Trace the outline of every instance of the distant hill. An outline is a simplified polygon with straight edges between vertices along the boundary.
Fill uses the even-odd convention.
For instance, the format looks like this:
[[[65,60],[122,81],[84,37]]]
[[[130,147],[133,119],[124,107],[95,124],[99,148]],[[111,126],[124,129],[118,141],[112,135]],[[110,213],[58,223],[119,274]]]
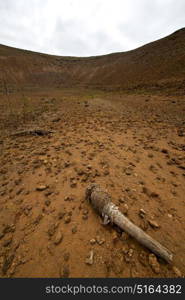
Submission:
[[[76,86],[95,87],[110,89],[129,89],[147,87],[154,87],[177,86],[177,88],[185,88],[185,27],[166,37],[131,51],[110,54],[101,56],[87,57],[68,57],[48,55],[1,45],[0,46],[0,89],[3,90],[3,82],[5,81],[8,85],[17,89],[20,87],[45,87],[49,86],[58,87],[72,87]]]

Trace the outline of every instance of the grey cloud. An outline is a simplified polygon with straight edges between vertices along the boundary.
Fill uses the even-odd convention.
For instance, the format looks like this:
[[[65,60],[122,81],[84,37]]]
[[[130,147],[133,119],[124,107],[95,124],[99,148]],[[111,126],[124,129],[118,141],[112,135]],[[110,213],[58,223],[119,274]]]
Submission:
[[[87,2],[83,0],[78,0],[80,4],[79,8],[74,0],[70,0],[71,8],[65,11],[66,0],[31,0],[27,1],[23,0],[0,0],[0,43],[20,48],[60,55],[88,56],[128,50],[135,48],[144,44],[163,37],[184,26],[185,20],[185,0],[155,0],[151,1],[147,0],[111,0],[107,1],[103,0],[94,0]],[[113,8],[113,12],[110,16],[110,23],[106,13],[111,14],[111,8]],[[123,18],[120,13],[123,12]]]
[[[165,1],[147,1],[143,1],[144,9],[138,9],[140,8],[136,1],[134,6],[132,8],[134,12],[134,16],[127,22],[122,22],[118,27],[121,33],[126,36],[131,40],[137,45],[144,44],[163,37],[171,33],[180,28],[184,27],[185,23],[185,1],[182,0],[178,1],[169,0]]]
[[[62,55],[68,55],[87,56],[93,55],[92,53],[98,54],[98,55],[106,53],[107,51],[112,52],[117,48],[121,48],[121,43],[113,41],[111,36],[104,32],[100,31],[93,33],[89,33],[85,31],[85,24],[79,21],[69,20],[65,22],[59,19],[56,25],[55,31],[53,34],[55,38],[54,43],[58,51],[56,51]],[[75,29],[78,28],[78,30]]]

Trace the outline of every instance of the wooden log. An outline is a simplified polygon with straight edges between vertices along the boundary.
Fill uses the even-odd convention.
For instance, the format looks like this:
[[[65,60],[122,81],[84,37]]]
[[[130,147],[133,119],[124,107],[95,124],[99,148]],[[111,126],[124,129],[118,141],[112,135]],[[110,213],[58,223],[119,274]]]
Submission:
[[[17,132],[11,134],[10,136],[18,136],[16,137],[23,136],[45,136],[50,134],[54,132],[49,130],[35,129],[31,129],[33,130],[25,130]]]
[[[138,241],[138,242],[146,247],[158,256],[162,258],[169,263],[172,263],[173,256],[171,252],[166,248],[147,234],[144,231],[134,224],[126,217],[122,214],[117,206],[112,202],[109,194],[105,191],[101,189],[99,185],[95,184],[92,184],[86,188],[86,198],[92,205],[95,210],[102,216],[108,216],[111,222],[117,225],[123,230],[129,234]]]

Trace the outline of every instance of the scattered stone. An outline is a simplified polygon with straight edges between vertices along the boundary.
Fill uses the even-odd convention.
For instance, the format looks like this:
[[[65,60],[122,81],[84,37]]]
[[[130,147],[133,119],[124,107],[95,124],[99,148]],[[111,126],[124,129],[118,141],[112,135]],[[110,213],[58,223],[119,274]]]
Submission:
[[[126,204],[124,204],[122,208],[121,206],[121,209],[123,213],[123,214],[127,215],[128,213],[128,205]]]
[[[68,278],[70,274],[69,266],[65,264],[63,265],[62,265],[60,270],[59,273],[60,277],[63,278]]]
[[[170,218],[173,218],[172,214],[168,214],[166,215]]]
[[[74,235],[77,231],[77,226],[74,226],[71,230]]]
[[[68,215],[67,214],[64,218],[64,223],[68,224],[69,223],[71,222],[71,217]]]
[[[177,267],[173,266],[173,268],[172,268],[174,272],[177,277],[182,277],[182,273],[181,272]]]
[[[151,227],[155,228],[159,228],[160,227],[156,221],[150,219],[149,221],[148,219],[148,223],[149,223]]]
[[[91,250],[88,257],[86,258],[85,263],[89,265],[92,265],[93,263],[94,254],[93,250]]]
[[[7,257],[5,257],[4,262],[2,267],[2,271],[4,275],[6,274],[12,263],[14,258],[14,254],[11,255]]]
[[[3,242],[3,246],[6,247],[10,245],[12,241],[12,237],[9,238],[8,238]]]
[[[58,213],[58,219],[62,219],[65,215],[66,213],[61,211],[61,212]]]
[[[128,252],[128,256],[131,257],[133,256],[134,251],[131,247]]]
[[[117,200],[121,203],[124,203],[125,201],[126,200],[122,197]]]
[[[54,193],[54,189],[50,187],[50,188],[47,189],[47,191],[45,191],[44,195],[47,197]]]
[[[62,119],[59,117],[57,117],[53,119],[52,122],[56,123],[54,122],[58,122]]]
[[[40,185],[35,189],[38,191],[43,191],[47,189],[49,187],[45,185]]]
[[[126,254],[124,257],[126,263],[129,263],[130,261],[130,257]]]
[[[143,187],[143,193],[144,193],[149,197],[153,197],[154,198],[159,197],[159,194],[155,192],[151,192],[147,187]]]
[[[117,242],[118,240],[118,236],[116,231],[115,230],[112,234],[112,239],[113,243]]]
[[[55,245],[59,245],[63,239],[63,235],[61,231],[58,231],[56,235],[54,243]]]
[[[122,263],[118,263],[119,259],[120,258],[116,259],[116,261],[113,260],[111,266],[113,272],[118,276],[121,276],[119,275],[123,272],[123,268],[124,268]]]
[[[70,255],[70,253],[69,252],[65,252],[63,256],[63,257],[66,262],[69,261]]]
[[[141,251],[138,257],[139,261],[142,265],[146,267],[148,263],[147,255],[146,252],[142,251]]]
[[[168,154],[169,153],[167,149],[163,148],[162,150],[161,148],[161,152],[165,154]]]
[[[160,273],[160,264],[159,264],[157,259],[155,255],[152,253],[150,254],[149,255],[149,264],[154,272],[157,274]]]
[[[105,169],[103,173],[105,176],[109,175],[110,174],[108,169]]]
[[[38,225],[42,219],[43,218],[43,214],[40,214],[34,219],[33,224]]]
[[[51,202],[48,198],[45,202],[45,205],[48,206],[52,203]]]
[[[81,176],[86,173],[85,172],[83,169],[79,168],[75,168],[75,170],[79,176]]]
[[[100,245],[104,244],[105,243],[105,239],[100,237],[101,236],[97,236],[96,239],[97,243]]]
[[[127,254],[128,250],[128,247],[125,245],[124,245],[121,250],[123,250],[121,251],[125,254]]]
[[[64,199],[64,201],[73,201],[75,199],[71,196],[66,196]]]
[[[48,234],[50,237],[54,235],[56,230],[56,228],[55,224],[51,224],[51,225],[48,230]]]
[[[77,181],[73,180],[70,184],[70,188],[71,187],[73,188],[77,186]]]
[[[146,214],[145,210],[141,208],[139,211],[139,216],[142,218],[144,218]]]
[[[125,242],[126,241],[130,238],[129,234],[126,232],[122,232],[121,237],[120,236],[121,241]],[[113,240],[116,241],[118,240],[118,237],[117,235],[117,239]]]
[[[95,240],[94,238],[90,240],[90,244],[93,245],[96,243],[96,238]]]
[[[70,166],[70,161],[66,161],[65,163],[64,161],[64,167],[66,168]]]
[[[88,210],[87,209],[83,209],[82,213],[83,215],[87,215],[88,214]]]
[[[140,225],[141,229],[143,229],[145,231],[148,229],[149,225],[148,221],[144,218],[142,218],[142,221]]]
[[[132,174],[132,170],[128,168],[128,169],[125,170],[125,174],[128,175],[128,176]]]

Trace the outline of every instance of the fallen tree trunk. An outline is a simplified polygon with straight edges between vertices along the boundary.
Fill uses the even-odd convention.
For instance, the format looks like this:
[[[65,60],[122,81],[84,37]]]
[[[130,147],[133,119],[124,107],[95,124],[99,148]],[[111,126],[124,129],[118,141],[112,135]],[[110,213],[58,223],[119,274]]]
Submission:
[[[173,254],[166,248],[147,234],[144,231],[134,224],[126,217],[120,212],[118,207],[113,203],[111,202],[111,198],[109,194],[101,189],[99,185],[95,184],[92,184],[86,188],[86,198],[92,205],[97,212],[103,217],[107,216],[110,220],[110,221],[118,226],[133,237],[140,243],[149,249],[158,256],[162,258],[169,263],[172,263]]]
[[[49,130],[35,129],[31,129],[33,130],[25,130],[18,132],[13,133],[9,136],[18,136],[16,137],[23,136],[45,136],[50,134],[54,132]]]

